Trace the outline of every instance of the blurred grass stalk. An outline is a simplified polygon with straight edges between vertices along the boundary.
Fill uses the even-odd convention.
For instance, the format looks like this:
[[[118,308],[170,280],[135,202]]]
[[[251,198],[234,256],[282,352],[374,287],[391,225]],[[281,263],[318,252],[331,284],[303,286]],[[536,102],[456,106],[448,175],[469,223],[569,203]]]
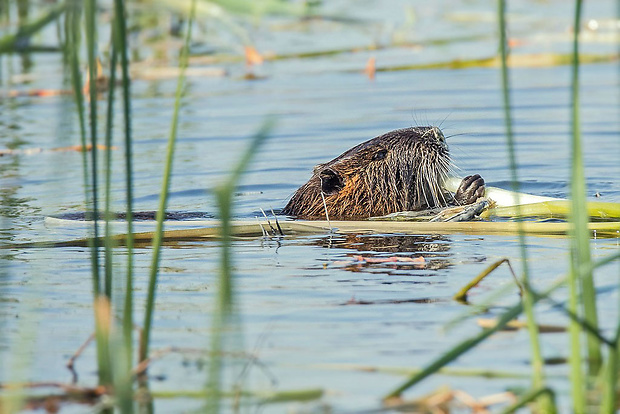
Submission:
[[[571,128],[572,132],[571,147],[572,154],[571,177],[571,211],[570,218],[572,226],[570,272],[569,283],[569,311],[577,315],[583,315],[585,321],[594,328],[598,330],[598,320],[596,306],[596,294],[591,267],[590,242],[590,233],[587,226],[589,221],[586,205],[586,189],[581,138],[579,106],[579,38],[581,19],[582,0],[576,0],[573,29],[573,52],[571,84]],[[599,341],[593,336],[584,333],[581,326],[575,321],[571,319],[570,326],[570,347],[571,383],[573,399],[573,411],[583,413],[586,409],[586,401],[585,397],[588,386],[588,376],[583,373],[584,362],[588,368],[589,375],[598,375],[602,362],[602,358]],[[580,343],[586,334],[587,357],[584,361]],[[613,387],[615,395],[615,381],[607,387]],[[615,398],[607,395],[606,399]]]
[[[104,301],[100,301],[100,288],[97,233],[97,205],[96,201],[97,175],[97,169],[92,167],[92,178],[89,172],[88,153],[84,150],[82,154],[82,159],[86,206],[92,205],[92,212],[94,216],[93,237],[90,242],[91,252],[91,266],[93,285],[93,307],[95,322],[99,384],[106,386],[110,385],[108,334],[109,328],[104,327],[103,323],[110,320],[102,315],[107,308]],[[81,42],[82,3],[75,1],[70,3],[66,20],[66,36],[65,53],[69,56],[68,60],[70,67],[72,83],[80,129],[80,138],[82,147],[87,148],[87,132],[85,116],[83,91],[79,57]],[[90,97],[96,98],[95,81],[91,74],[96,73],[96,62],[94,61],[95,31],[90,19],[94,18],[95,5],[86,3],[85,30],[88,36],[87,48],[94,49],[89,54],[89,78],[93,80],[89,84]],[[91,124],[90,144],[93,144],[92,132],[96,127],[96,113],[90,118]],[[96,108],[96,104],[91,104],[91,111]]]
[[[142,335],[140,342],[139,357],[140,362],[148,358],[149,345],[153,318],[156,289],[164,227],[163,223],[166,210],[172,170],[174,153],[177,135],[178,119],[181,100],[185,83],[185,70],[188,65],[190,40],[195,14],[195,6],[196,0],[192,0],[192,8],[190,13],[183,47],[181,51],[180,62],[180,72],[177,84],[173,112],[167,148],[166,160],[163,177],[158,210],[156,217],[156,228],[153,240],[152,256],[147,294],[147,298]]]
[[[98,124],[97,103],[97,84],[98,72],[97,49],[96,0],[84,0],[84,18],[88,67],[88,91],[90,144],[92,148],[90,152],[91,186],[91,200],[93,216],[93,231],[92,262],[93,290],[95,305],[95,328],[99,381],[102,386],[110,387],[112,383],[112,378],[110,353],[111,311],[110,303],[111,297],[107,295],[106,289],[102,284],[100,275],[99,244],[98,237],[99,191],[97,135]]]
[[[579,31],[582,1],[576,0],[574,27],[572,75],[572,136],[571,219],[572,227],[571,268],[567,282],[569,286],[569,307],[563,310],[570,319],[570,356],[573,411],[579,413],[586,412],[586,392],[591,377],[600,373],[600,382],[604,396],[600,409],[602,413],[614,412],[617,406],[617,385],[619,362],[620,320],[613,340],[609,340],[602,335],[599,329],[596,308],[596,292],[594,288],[593,275],[594,268],[617,259],[617,253],[596,263],[592,262],[590,252],[590,232],[588,228],[589,218],[586,203],[586,193],[579,118]],[[538,412],[557,412],[553,391],[546,387],[542,369],[543,365],[537,328],[534,318],[534,304],[542,298],[554,302],[548,295],[566,282],[561,281],[541,295],[535,292],[529,284],[525,238],[520,230],[520,242],[524,267],[523,284],[525,292],[522,302],[501,316],[494,328],[486,329],[476,336],[461,342],[390,393],[384,398],[389,399],[398,397],[407,389],[435,372],[484,340],[522,312],[526,312],[533,356],[533,388],[515,405],[508,408],[507,412],[511,412],[529,402],[540,398]],[[513,185],[517,186],[517,168],[511,122],[507,58],[507,46],[505,12],[505,0],[499,0],[500,51],[502,60],[502,77],[504,106],[507,138]],[[602,363],[601,342],[609,346],[609,356],[605,370],[601,370]],[[587,360],[581,352],[581,342],[585,334],[587,341]],[[584,376],[583,366],[588,366],[589,377]],[[522,216],[517,209],[517,217]]]
[[[113,270],[112,250],[113,244],[109,222],[110,218],[112,167],[111,147],[113,142],[114,88],[116,80],[116,68],[119,56],[123,75],[124,125],[126,153],[127,212],[128,234],[132,233],[132,174],[129,83],[129,67],[126,37],[124,0],[115,0],[110,45],[110,71],[106,117],[104,187],[105,191],[105,259],[103,263],[105,278],[101,281],[100,272],[98,233],[99,219],[98,195],[99,188],[97,139],[98,123],[97,105],[99,77],[97,54],[97,0],[77,1],[67,0],[66,35],[65,52],[68,58],[80,128],[81,146],[86,147],[88,135],[92,148],[89,159],[88,152],[83,151],[83,170],[87,210],[91,210],[93,217],[91,256],[98,372],[100,385],[115,391],[116,402],[123,413],[133,413],[133,400],[132,349],[133,327],[132,314],[133,310],[132,251],[132,237],[128,236],[128,263],[126,291],[124,300],[119,302],[123,311],[123,326],[121,330],[114,329],[112,316]],[[86,50],[88,59],[88,83],[83,89],[79,57],[81,45],[80,39],[82,16],[86,38]],[[88,93],[89,115],[89,129],[86,125],[83,90]]]
[[[232,272],[231,249],[231,223],[233,203],[232,199],[242,174],[258,151],[261,144],[268,136],[273,127],[273,121],[267,120],[262,127],[254,137],[227,181],[215,189],[220,216],[221,256],[218,283],[218,296],[212,319],[209,379],[207,383],[207,412],[212,414],[220,412],[220,400],[222,395],[221,386],[221,379],[224,333],[234,331],[233,321],[234,313],[234,284]]]
[[[105,143],[107,147],[105,157],[105,241],[104,280],[100,278],[99,247],[96,243],[91,246],[91,252],[95,321],[97,344],[97,360],[100,384],[115,390],[116,403],[124,414],[134,411],[132,365],[133,301],[132,172],[130,90],[125,4],[123,0],[115,0],[111,44],[109,88],[107,107]],[[93,215],[93,240],[97,243],[99,220],[98,195],[99,181],[97,163],[97,97],[99,92],[97,88],[97,53],[96,0],[87,0],[84,4],[84,15],[79,1],[68,0],[71,6],[68,13],[66,33],[67,44],[65,49],[69,58],[74,92],[80,127],[82,146],[87,146],[87,136],[93,148],[89,158],[84,151],[83,170],[86,193],[86,203]],[[113,271],[111,230],[109,226],[111,198],[112,160],[110,150],[113,140],[114,95],[115,71],[120,58],[123,86],[128,236],[127,243],[127,255],[128,259],[121,334],[115,331],[112,315]],[[189,48],[197,0],[192,0],[187,32],[180,58],[181,73],[178,81],[157,218],[157,228],[155,233],[145,313],[138,358],[142,361],[148,358],[163,231],[163,224],[169,191],[181,100],[185,84],[184,72],[188,64]],[[232,195],[242,173],[272,127],[268,121],[256,136],[228,182],[218,189],[218,199],[221,211],[222,223],[223,240],[220,274],[220,292],[213,323],[213,349],[221,350],[221,339],[232,314],[232,285],[229,247],[230,241],[230,216],[232,209]],[[212,352],[212,367],[209,382],[211,391],[208,406],[219,411],[219,401],[220,387],[221,352]],[[83,89],[79,63],[80,31],[82,16],[85,27],[89,80],[87,89]],[[88,92],[89,116],[87,129],[83,91]]]
[[[612,412],[616,411],[618,404],[618,376],[620,368],[620,350],[618,345],[620,344],[620,315],[618,315],[616,330],[613,340],[615,346],[610,348],[606,368],[602,373],[602,383],[604,384],[603,395],[603,403],[601,409],[602,413]],[[617,20],[620,21],[620,2],[617,2],[616,15]],[[618,75],[620,81],[620,64],[618,67]],[[620,42],[618,45],[618,51],[620,55]],[[619,313],[620,311],[620,302],[619,304]]]
[[[130,371],[133,367],[133,249],[134,245],[133,228],[133,159],[131,127],[131,103],[129,67],[129,49],[127,43],[127,18],[124,0],[114,0],[114,50],[120,55],[121,67],[123,78],[123,115],[125,138],[125,179],[127,234],[126,244],[127,248],[127,266],[125,290],[125,301],[123,305],[123,331],[122,338],[125,344],[121,348],[125,354],[125,365],[122,369],[122,376],[115,377],[115,386],[119,400],[119,405],[123,414],[131,413],[133,409],[133,389],[132,385],[133,377]]]
[[[540,340],[534,312],[534,302],[530,286],[529,271],[526,240],[521,218],[517,218],[521,259],[522,264],[523,308],[527,321],[527,328],[529,333],[532,358],[533,375],[532,380],[532,389],[536,390],[545,389],[544,366],[540,344]],[[507,61],[509,52],[508,47],[506,16],[506,0],[498,0],[499,46],[501,57],[501,72],[503,99],[504,117],[506,129],[506,143],[508,151],[512,185],[512,190],[519,193],[519,186],[516,155],[512,123],[509,76]],[[552,393],[540,393],[535,396],[540,397],[539,408],[541,412],[553,413],[557,411]],[[517,217],[521,217],[520,206],[516,204]]]
[[[124,123],[126,210],[127,232],[126,244],[127,254],[127,265],[124,303],[120,306],[123,310],[121,335],[115,335],[114,347],[118,357],[114,359],[113,378],[115,393],[121,413],[128,414],[134,412],[133,376],[132,372],[133,364],[133,169],[131,121],[130,81],[129,68],[125,0],[114,0],[114,14],[112,25],[111,66],[110,70],[113,75],[116,69],[116,63],[120,57],[122,76],[123,116]],[[113,103],[113,91],[115,87],[115,76],[111,75],[109,81],[110,92],[109,99],[112,107]],[[110,155],[112,142],[106,143],[106,151]],[[111,132],[113,124],[111,118],[108,122]],[[110,239],[110,235],[106,234],[106,239]],[[110,181],[105,184],[110,188]],[[108,201],[111,195],[106,194]],[[108,113],[112,117],[113,111]],[[109,221],[109,214],[105,217]],[[111,180],[109,175],[106,180]],[[114,264],[110,261],[110,267]],[[110,170],[111,165],[107,165]]]

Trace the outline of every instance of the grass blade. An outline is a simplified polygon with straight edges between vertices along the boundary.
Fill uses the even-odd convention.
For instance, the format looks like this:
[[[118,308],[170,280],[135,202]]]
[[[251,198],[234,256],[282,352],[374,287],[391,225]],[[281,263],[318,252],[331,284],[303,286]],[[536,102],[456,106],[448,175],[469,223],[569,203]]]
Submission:
[[[572,163],[571,190],[573,234],[571,254],[571,260],[574,276],[579,282],[581,290],[581,297],[585,319],[593,326],[598,326],[598,320],[596,306],[596,295],[592,272],[581,273],[575,269],[587,268],[587,264],[591,262],[589,233],[587,229],[588,225],[588,215],[586,205],[586,189],[581,141],[581,134],[579,110],[579,41],[580,23],[582,4],[582,0],[576,0],[575,7],[573,44],[572,81],[571,95],[572,105],[572,138],[571,142],[572,154]],[[588,334],[587,339],[588,359],[591,374],[596,374],[600,368],[602,359],[600,347],[597,341]]]
[[[133,377],[132,373],[133,361],[133,228],[133,167],[131,129],[131,111],[129,66],[125,6],[123,0],[114,0],[114,14],[112,32],[112,53],[111,66],[115,68],[117,60],[120,54],[122,77],[123,113],[124,125],[126,202],[127,240],[126,238],[127,260],[125,295],[123,309],[121,340],[116,343],[121,358],[117,358],[115,368],[115,387],[118,405],[122,414],[131,414],[134,410]],[[110,96],[114,93],[115,83],[111,77],[110,82]]]
[[[523,302],[520,302],[507,310],[499,319],[496,325],[491,328],[485,328],[477,335],[463,341],[442,355],[426,367],[420,372],[415,374],[400,386],[385,396],[384,400],[398,397],[406,390],[434,373],[462,355],[496,332],[500,330],[511,320],[523,312]],[[564,278],[554,283],[539,296],[545,297],[565,283]],[[537,303],[537,297],[532,297],[533,303]]]
[[[493,328],[484,329],[479,334],[460,343],[447,352],[442,355],[418,373],[413,376],[400,386],[384,397],[385,400],[398,397],[406,390],[436,372],[441,368],[459,357],[505,326],[511,320],[520,314],[523,310],[523,304],[519,303],[504,313]]]
[[[223,332],[232,320],[234,303],[233,298],[233,280],[231,271],[232,267],[230,251],[231,238],[232,198],[242,174],[262,143],[266,139],[273,127],[273,122],[268,120],[254,137],[227,181],[216,189],[216,194],[220,216],[221,258],[219,273],[219,279],[218,300],[213,318],[210,357],[209,380],[207,386],[207,394],[211,396],[207,401],[207,412],[216,413],[220,412],[221,377],[222,364],[221,360],[223,336]]]
[[[97,157],[98,153],[97,146],[97,91],[96,87],[97,71],[96,48],[96,0],[85,0],[85,27],[88,62],[89,80],[88,85],[90,116],[90,143],[93,149],[90,151],[91,159],[91,181],[92,203],[93,220],[94,248],[98,253],[99,242],[97,238],[98,234],[98,178]],[[99,295],[101,288],[99,273],[99,263],[98,254],[93,254],[93,275],[95,286],[95,294]]]
[[[524,395],[514,404],[508,407],[501,412],[503,414],[509,414],[514,413],[518,410],[524,407],[529,403],[534,401],[538,399],[539,397],[544,396],[551,401],[554,411],[556,411],[555,404],[555,394],[553,390],[549,388],[542,388],[529,391]]]
[[[191,35],[195,12],[195,6],[196,0],[192,0],[192,12],[189,19],[185,39],[180,58],[180,74],[178,79],[175,98],[175,102],[168,143],[166,161],[160,195],[160,200],[157,215],[157,226],[153,243],[153,252],[151,264],[143,330],[140,345],[139,357],[140,361],[144,360],[148,357],[148,353],[152,321],[153,317],[155,294],[163,235],[163,222],[165,215],[172,170],[174,151],[176,142],[178,123],[179,108],[185,82],[185,70],[188,66],[189,50]]]
[[[519,188],[517,172],[517,163],[512,124],[508,68],[507,64],[508,48],[506,32],[507,30],[505,17],[506,13],[505,6],[505,0],[499,0],[498,14],[499,18],[501,66],[503,102],[507,144],[510,164],[512,186],[513,192],[518,192]],[[524,309],[526,315],[532,355],[533,380],[533,389],[540,389],[545,387],[542,352],[541,354],[539,335],[534,313],[533,305],[534,301],[530,291],[526,288],[522,298]],[[525,287],[529,285],[529,269],[527,255],[525,235],[521,223],[522,219],[517,219],[519,230],[519,243],[523,270],[522,283]],[[556,412],[549,400],[542,400],[540,408],[546,412]],[[521,218],[520,206],[516,205],[517,216]]]
[[[110,361],[109,337],[111,317],[104,314],[111,312],[110,303],[110,297],[103,292],[103,296],[101,296],[102,289],[99,268],[99,259],[98,255],[100,243],[98,237],[98,174],[97,159],[98,155],[97,144],[97,77],[96,40],[97,36],[96,13],[96,0],[85,0],[85,22],[86,44],[88,60],[89,80],[88,84],[90,116],[90,144],[93,148],[90,152],[92,210],[93,214],[93,238],[92,269],[95,300],[95,325],[97,344],[97,356],[99,380],[101,385],[109,385],[112,381],[112,375]]]
[[[37,33],[48,24],[58,19],[68,8],[67,2],[63,2],[52,7],[47,13],[36,20],[30,23],[25,24],[19,27],[18,31],[14,34],[7,35],[1,38],[0,39],[0,54],[4,53],[15,52],[18,45]]]
[[[130,84],[125,5],[123,0],[115,0],[115,17],[114,21],[116,34],[115,41],[115,48],[120,56],[121,63],[124,125],[125,143],[126,212],[127,232],[126,242],[127,256],[127,264],[124,311],[123,316],[123,333],[128,360],[128,366],[132,366],[131,360],[133,343],[132,339],[133,335],[133,249],[134,245],[133,226],[133,164],[132,141],[131,114]]]
[[[108,298],[112,298],[112,275],[113,259],[112,254],[113,240],[111,237],[112,231],[110,222],[112,215],[110,209],[111,205],[112,155],[114,104],[115,91],[117,55],[114,39],[116,30],[112,29],[111,33],[110,70],[106,117],[105,144],[105,187],[104,191],[105,195],[104,215],[105,225],[105,232],[104,239],[105,243],[104,266],[104,293]]]

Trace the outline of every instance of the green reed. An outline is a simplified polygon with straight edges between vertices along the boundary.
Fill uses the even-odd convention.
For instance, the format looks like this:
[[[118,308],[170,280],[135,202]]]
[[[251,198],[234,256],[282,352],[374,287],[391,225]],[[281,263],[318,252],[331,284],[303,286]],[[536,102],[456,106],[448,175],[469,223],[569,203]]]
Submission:
[[[65,36],[66,40],[65,49],[71,71],[72,85],[79,120],[83,159],[83,170],[87,210],[92,211],[91,265],[93,288],[98,371],[100,384],[107,386],[115,384],[117,401],[123,413],[133,412],[132,340],[133,336],[133,292],[131,246],[132,237],[128,236],[128,271],[123,313],[123,328],[120,334],[111,335],[113,326],[111,304],[113,289],[113,267],[112,252],[113,242],[111,237],[110,218],[112,167],[111,147],[113,142],[114,88],[116,81],[116,67],[120,56],[123,78],[123,89],[125,124],[126,165],[131,165],[131,142],[129,82],[124,4],[123,0],[116,0],[111,35],[110,72],[106,116],[104,189],[105,193],[105,259],[103,263],[104,279],[100,278],[99,246],[99,192],[97,100],[99,92],[98,88],[97,35],[97,4],[95,0],[89,0],[84,3],[84,13],[82,13],[82,2],[68,1]],[[89,81],[88,86],[89,127],[86,126],[85,105],[82,89],[83,81],[81,76],[79,56],[81,47],[80,34],[83,21],[85,34]],[[126,168],[128,188],[128,206],[132,206],[131,199],[132,168]],[[127,213],[128,225],[131,231],[131,213]],[[90,158],[86,149],[90,146]]]
[[[233,205],[233,196],[242,174],[258,151],[261,144],[265,141],[273,127],[273,122],[268,120],[254,137],[226,182],[217,187],[215,192],[217,200],[220,218],[221,256],[218,281],[218,296],[213,315],[211,330],[211,341],[209,375],[207,386],[207,412],[216,413],[220,412],[221,382],[223,339],[223,334],[232,323],[234,314],[234,282],[232,272],[231,247],[231,224]]]
[[[139,354],[139,359],[144,361],[148,356],[149,344],[154,308],[157,281],[161,249],[163,238],[163,223],[165,215],[172,172],[173,159],[177,135],[179,110],[185,82],[185,70],[188,66],[189,54],[189,48],[193,23],[195,16],[196,0],[192,0],[192,4],[185,39],[180,58],[180,72],[177,84],[174,107],[167,148],[159,205],[156,218],[157,224],[155,235],[153,239],[152,256],[148,288],[146,308]]]
[[[530,282],[526,240],[522,225],[522,219],[518,218],[517,222],[519,226],[519,240],[522,268],[522,285],[524,286],[522,299],[527,320],[527,328],[529,333],[532,358],[533,377],[532,381],[533,389],[537,390],[545,388],[543,360],[541,352],[539,335],[534,313],[533,300],[530,289]],[[503,98],[504,118],[506,129],[506,143],[508,151],[510,171],[513,191],[518,192],[519,186],[516,155],[512,121],[508,64],[507,65],[508,52],[506,13],[506,0],[498,0],[499,44],[501,59],[501,73]],[[541,410],[551,413],[557,411],[551,399],[545,399],[541,405]],[[519,204],[516,205],[517,216],[521,217]]]
[[[55,5],[52,7],[44,14],[36,20],[20,25],[16,33],[3,36],[0,40],[0,53],[11,53],[17,51],[18,46],[25,38],[29,38],[34,35],[40,32],[43,27],[52,22],[55,21],[66,12],[68,8],[68,2],[64,2]],[[9,6],[9,2],[7,1],[3,9],[3,10],[8,16]]]
[[[579,108],[579,37],[581,21],[582,0],[576,0],[573,43],[572,83],[571,92],[572,138],[571,142],[572,154],[571,198],[572,202],[571,220],[574,226],[571,255],[572,259],[571,273],[575,273],[580,283],[582,305],[585,318],[595,327],[598,323],[596,308],[596,295],[592,272],[580,272],[579,268],[587,265],[591,262],[590,249],[590,233],[587,228],[588,216],[586,205],[586,188],[582,150]],[[587,344],[590,373],[596,373],[600,367],[601,359],[600,345],[588,336]]]
[[[87,145],[87,138],[88,130],[86,126],[86,120],[84,104],[84,97],[82,93],[82,78],[80,70],[79,52],[81,43],[82,6],[80,2],[72,2],[67,12],[66,23],[66,40],[65,51],[69,56],[68,61],[70,65],[72,83],[79,123],[81,144],[83,149],[82,154],[82,160],[86,205],[92,204],[95,217],[97,212],[96,205],[97,171],[95,167],[89,172]],[[93,304],[95,316],[95,326],[97,342],[97,354],[99,382],[103,385],[110,385],[111,375],[109,368],[109,352],[107,330],[99,323],[101,319],[98,305],[100,289],[97,231],[96,221],[92,231],[94,236],[89,243],[91,247],[91,267],[93,283]],[[93,121],[96,129],[97,116],[91,116],[90,141],[92,145]],[[86,14],[94,19],[94,5],[86,6]],[[90,33],[87,48],[94,48],[94,35]],[[96,96],[96,90],[92,90],[94,86],[94,80],[91,84],[90,96]],[[92,32],[97,29],[86,24],[86,32]],[[92,64],[95,65],[93,52]]]
[[[126,23],[127,19],[124,0],[115,0],[114,5],[115,10],[114,17],[114,49],[120,56],[122,75],[123,115],[124,125],[125,167],[126,207],[127,234],[126,239],[127,262],[125,296],[123,308],[123,328],[124,348],[126,355],[126,365],[128,370],[132,367],[133,343],[133,249],[134,245],[133,226],[133,165],[131,115],[130,82]],[[129,374],[127,389],[125,397],[121,402],[122,411],[126,413],[131,411],[132,393],[131,378]]]
[[[607,369],[607,384],[605,396],[603,403],[603,410],[610,412],[614,410],[618,405],[618,396],[616,391],[618,382],[618,372],[620,369],[620,350],[618,346],[620,343],[620,315],[619,313],[614,340],[617,349],[610,349],[610,352]],[[620,22],[620,2],[617,2],[616,6],[616,19]],[[618,79],[620,82],[620,65],[618,65]],[[618,51],[618,55],[620,55],[620,42],[617,47]],[[620,300],[617,307],[620,309]]]
[[[104,291],[106,296],[112,298],[112,268],[113,264],[112,255],[113,241],[111,238],[111,213],[112,153],[112,145],[114,106],[116,74],[117,55],[115,38],[117,31],[114,25],[111,34],[110,69],[109,81],[110,87],[108,94],[107,103],[105,133],[105,175],[104,179],[105,187],[105,202],[104,211],[105,229],[104,282]]]
[[[575,6],[571,86],[571,130],[572,166],[571,187],[571,222],[573,226],[571,241],[571,265],[569,276],[558,281],[541,293],[533,289],[529,282],[525,238],[520,231],[521,256],[524,268],[523,279],[524,294],[522,302],[510,308],[500,316],[495,327],[484,329],[481,333],[463,341],[442,355],[389,394],[386,398],[397,397],[407,389],[440,369],[474,347],[500,329],[510,320],[523,312],[527,317],[529,334],[532,348],[533,388],[520,397],[518,402],[508,408],[503,412],[513,412],[531,402],[539,400],[539,411],[546,413],[556,411],[554,391],[545,385],[538,330],[534,318],[534,305],[540,301],[546,301],[562,311],[570,320],[569,330],[572,403],[574,412],[586,412],[586,392],[592,388],[592,376],[599,375],[594,387],[605,396],[599,408],[601,413],[614,412],[617,405],[618,371],[620,367],[620,318],[613,338],[607,338],[599,329],[596,308],[596,293],[593,280],[593,273],[595,269],[618,259],[619,253],[613,254],[595,262],[591,260],[590,247],[589,214],[587,208],[579,113],[579,32],[582,1],[576,0]],[[510,106],[506,39],[505,0],[499,0],[500,51],[502,63],[502,83],[507,141],[513,186],[518,182]],[[550,294],[566,284],[569,288],[569,297],[567,306],[552,299]],[[607,360],[603,361],[601,345],[608,347]],[[582,351],[581,343],[585,338],[587,346],[587,359]],[[584,367],[588,367],[588,376],[584,372]]]
[[[128,53],[125,4],[124,0],[115,0],[111,47],[112,53],[110,65],[111,75],[109,81],[111,97],[115,88],[115,77],[116,63],[120,57],[122,76],[122,84],[125,160],[126,213],[127,231],[126,243],[127,259],[125,294],[123,305],[122,330],[121,338],[117,341],[116,348],[120,353],[114,372],[114,385],[117,402],[121,412],[125,414],[132,413],[134,405],[133,378],[131,371],[133,367],[133,246],[133,168],[131,122],[130,79]],[[106,144],[107,155],[111,153],[111,142]],[[114,100],[110,98],[110,103]]]
[[[90,157],[83,151],[83,169],[86,192],[86,201],[93,218],[91,257],[97,346],[97,361],[101,384],[114,387],[117,407],[124,413],[134,412],[134,379],[131,372],[133,361],[133,222],[132,217],[133,201],[133,171],[131,125],[131,103],[125,1],[115,0],[110,45],[110,71],[106,113],[104,177],[106,231],[104,236],[105,256],[103,263],[104,280],[100,276],[98,224],[99,198],[98,154],[97,147],[97,53],[96,0],[88,0],[84,5],[83,14],[80,2],[73,2],[67,15],[66,48],[72,75],[72,82],[80,127],[80,135],[83,148],[91,146]],[[125,164],[127,209],[127,265],[125,293],[122,309],[122,329],[119,333],[112,333],[111,307],[114,281],[110,219],[112,167],[111,147],[113,143],[114,93],[116,78],[116,67],[119,62],[121,70],[125,142]],[[138,362],[148,358],[155,303],[157,279],[163,239],[163,224],[170,185],[181,100],[185,84],[184,72],[188,64],[191,35],[197,1],[192,0],[188,23],[180,58],[180,75],[178,79],[157,216],[157,227],[153,239],[153,249],[144,317],[144,324],[139,343]],[[230,269],[229,243],[225,242],[222,251],[222,264],[220,268],[220,298],[216,303],[214,318],[213,338],[221,338],[221,331],[228,322],[225,315],[231,314],[232,283]],[[267,123],[259,132],[229,180],[218,192],[223,223],[229,222],[231,209],[230,198],[242,172],[271,128],[271,123]],[[86,102],[82,93],[82,80],[79,66],[80,28],[83,22],[86,35],[85,44],[89,76],[88,101],[89,117],[86,116]],[[217,392],[210,394],[209,405],[219,407],[219,388],[219,372],[221,352],[211,353],[212,368],[209,382]],[[218,348],[220,341],[215,339],[213,348]],[[223,201],[227,196],[229,200],[227,206]]]
[[[579,274],[576,270],[580,256],[573,253],[576,248],[582,248],[583,234],[579,234],[580,227],[578,221],[583,220],[583,213],[578,211],[581,204],[577,197],[585,198],[585,193],[576,180],[580,179],[579,175],[583,173],[583,168],[581,156],[580,139],[578,112],[578,35],[579,29],[577,24],[574,29],[575,35],[573,45],[573,55],[572,100],[572,123],[573,163],[572,167],[573,175],[571,182],[572,208],[572,213],[576,228],[573,237],[571,255],[571,268],[569,282],[569,311],[575,314],[579,312]],[[581,345],[581,328],[574,320],[569,324],[570,348],[570,356],[569,360],[570,366],[571,392],[573,400],[573,407],[576,412],[583,412],[586,405],[583,374],[582,370],[583,363]],[[575,21],[579,22],[580,2],[576,0],[577,6],[575,10]],[[585,240],[586,248],[589,252],[589,240]]]
[[[98,206],[99,202],[98,191],[98,151],[97,146],[98,142],[97,119],[97,81],[98,76],[97,59],[97,52],[96,0],[85,0],[84,5],[84,10],[86,42],[89,81],[88,85],[88,89],[90,144],[92,148],[90,152],[91,157],[90,161],[91,175],[91,200],[93,216],[93,237],[96,250],[98,247]],[[93,275],[95,282],[95,287],[94,292],[96,296],[101,292],[101,285],[99,275],[99,257],[96,253],[93,257]]]

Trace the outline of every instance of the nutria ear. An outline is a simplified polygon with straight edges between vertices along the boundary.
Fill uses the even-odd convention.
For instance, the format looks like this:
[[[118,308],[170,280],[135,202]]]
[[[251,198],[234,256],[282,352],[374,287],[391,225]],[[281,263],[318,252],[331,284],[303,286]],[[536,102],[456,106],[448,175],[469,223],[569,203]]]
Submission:
[[[337,192],[341,190],[344,186],[344,182],[341,176],[337,173],[331,169],[328,168],[320,171],[319,176],[321,183],[321,189],[323,193],[328,194],[332,194]]]
[[[323,169],[326,164],[324,163],[316,165],[313,169],[313,174],[317,174],[319,173],[321,169]]]

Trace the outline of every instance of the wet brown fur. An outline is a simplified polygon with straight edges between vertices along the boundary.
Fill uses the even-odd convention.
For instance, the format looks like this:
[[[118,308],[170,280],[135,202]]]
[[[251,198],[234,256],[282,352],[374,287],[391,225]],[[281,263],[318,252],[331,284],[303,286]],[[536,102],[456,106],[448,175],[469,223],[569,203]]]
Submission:
[[[415,211],[452,204],[453,200],[452,195],[441,188],[441,184],[446,177],[450,168],[450,158],[444,136],[437,127],[413,127],[392,131],[367,141],[352,148],[330,162],[316,166],[309,181],[298,189],[283,210],[284,214],[307,219],[316,219],[325,218],[325,206],[331,219],[359,219],[388,214],[401,211]],[[324,206],[321,191],[326,199]]]

